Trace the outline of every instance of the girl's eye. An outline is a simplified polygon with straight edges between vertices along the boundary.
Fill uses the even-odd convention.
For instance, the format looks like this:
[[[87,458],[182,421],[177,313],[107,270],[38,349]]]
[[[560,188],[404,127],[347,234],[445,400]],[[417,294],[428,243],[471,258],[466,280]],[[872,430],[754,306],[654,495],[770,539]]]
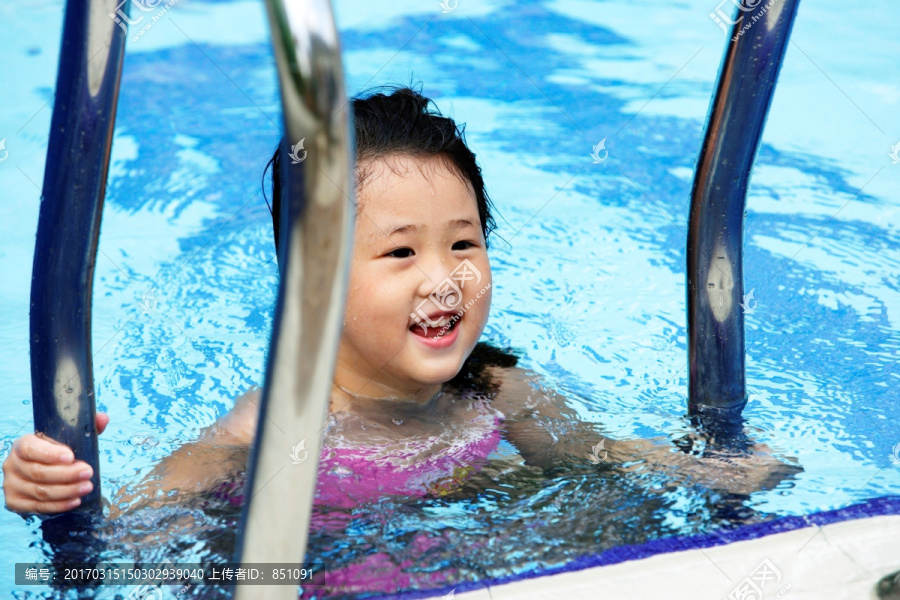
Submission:
[[[412,249],[408,248],[398,248],[386,254],[385,256],[400,258],[406,258],[410,257],[413,253]]]
[[[452,248],[454,250],[464,250],[475,246],[475,244],[469,241],[465,240],[463,241],[459,241],[454,244]]]

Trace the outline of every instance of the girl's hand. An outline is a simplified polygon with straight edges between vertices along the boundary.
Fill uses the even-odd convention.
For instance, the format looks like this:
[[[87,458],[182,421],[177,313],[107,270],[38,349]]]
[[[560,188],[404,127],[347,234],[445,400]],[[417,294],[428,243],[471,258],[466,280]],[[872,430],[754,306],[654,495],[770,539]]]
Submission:
[[[28,434],[16,440],[11,451],[2,466],[4,476],[3,487],[6,506],[9,510],[19,513],[35,513],[50,514],[68,511],[80,505],[81,497],[89,493],[93,487],[90,481],[94,471],[85,461],[75,461],[73,451],[67,446],[42,435]],[[96,426],[98,433],[102,433],[109,422],[108,414],[97,412],[96,417]]]
[[[703,438],[695,434],[679,439],[674,449],[669,438],[660,438],[653,440],[629,440],[618,443],[629,449],[629,459],[635,464],[624,470],[664,470],[672,477],[673,485],[688,486],[696,484],[721,492],[745,496],[757,491],[773,489],[783,481],[796,477],[803,469],[794,458],[777,459],[773,450],[764,444],[754,443],[747,449],[737,450],[722,446],[702,445],[695,452],[693,445]]]

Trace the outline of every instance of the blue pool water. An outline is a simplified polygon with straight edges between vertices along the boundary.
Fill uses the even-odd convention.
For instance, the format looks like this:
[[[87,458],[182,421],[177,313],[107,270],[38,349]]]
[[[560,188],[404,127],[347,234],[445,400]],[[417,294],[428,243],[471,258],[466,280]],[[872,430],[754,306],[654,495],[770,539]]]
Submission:
[[[449,573],[450,583],[506,576],[567,562],[608,548],[832,509],[900,492],[900,197],[900,168],[888,154],[900,140],[900,44],[894,28],[900,7],[884,0],[848,11],[836,0],[801,5],[752,179],[745,231],[745,285],[758,304],[747,320],[748,429],[779,456],[797,458],[804,472],[772,489],[734,500],[700,488],[660,492],[649,468],[629,481],[596,477],[595,472],[575,467],[555,477],[492,472],[479,490],[459,499],[384,503],[352,513],[345,535],[313,534],[309,556],[334,564],[371,558]],[[690,431],[686,420],[685,243],[691,176],[726,35],[709,18],[714,2],[465,2],[445,15],[437,1],[338,2],[336,8],[350,93],[375,84],[420,81],[442,110],[466,124],[467,137],[481,164],[500,226],[490,254],[494,278],[493,305],[484,339],[519,351],[520,365],[538,372],[586,420],[600,422],[615,437],[679,437]],[[100,444],[104,493],[138,481],[157,461],[229,409],[234,397],[262,378],[277,282],[269,214],[260,192],[260,176],[280,132],[280,107],[264,12],[261,2],[180,0],[127,48],[94,288],[93,347],[98,404],[113,419]],[[30,272],[61,32],[62,2],[2,3],[0,7],[0,77],[4,98],[0,129],[9,156],[0,164],[0,273],[0,380],[6,382],[0,437],[4,457],[14,439],[32,428],[28,347]],[[109,556],[188,560],[226,555],[235,514],[174,510],[132,516],[105,533]],[[13,586],[12,562],[46,560],[38,523],[0,512],[0,592],[20,598],[55,597],[47,588]],[[590,148],[604,139],[610,158],[594,165]],[[129,589],[105,588],[96,597],[127,596]],[[179,541],[163,545],[153,532],[161,530]]]

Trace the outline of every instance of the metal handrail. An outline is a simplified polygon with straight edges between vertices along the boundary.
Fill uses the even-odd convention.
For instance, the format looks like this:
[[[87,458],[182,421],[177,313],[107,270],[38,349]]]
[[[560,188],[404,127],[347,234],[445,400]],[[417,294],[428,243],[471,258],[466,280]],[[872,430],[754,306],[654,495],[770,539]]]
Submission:
[[[689,413],[738,418],[747,401],[745,378],[744,311],[749,300],[743,291],[743,227],[748,182],[797,8],[800,0],[743,0],[734,20],[731,34],[720,69],[693,184],[687,244],[687,288],[689,383]]]
[[[353,226],[352,142],[337,32],[328,0],[267,1],[281,88],[286,139],[307,143],[281,147],[284,185],[279,246],[285,250],[279,263],[281,277],[257,434],[248,469],[247,495],[236,553],[239,561],[302,563],[315,488],[320,446],[329,399],[345,300]],[[98,514],[101,500],[90,338],[92,282],[124,50],[129,3],[120,3],[111,16],[109,0],[69,1],[67,5],[34,262],[31,319],[32,379],[36,430],[72,447],[76,458],[92,464],[94,490],[82,499],[81,511]],[[255,588],[251,596],[296,598],[296,585]],[[305,446],[304,460],[298,462],[291,449]],[[238,599],[250,593],[240,589]]]
[[[304,559],[324,425],[328,407],[345,302],[354,217],[352,143],[338,36],[328,0],[266,1],[280,83],[287,143],[280,147],[284,188],[280,217],[279,238],[281,278],[256,436],[249,463],[241,530],[235,552],[236,561],[247,563],[301,563]],[[297,585],[237,587],[235,599],[296,599]]]
[[[58,71],[40,208],[31,285],[30,336],[32,391],[35,430],[71,447],[77,460],[82,460],[93,466],[92,489],[75,512],[100,514],[101,496],[91,345],[91,304],[93,277],[125,45],[125,33],[108,14],[108,0],[68,1],[66,7]]]

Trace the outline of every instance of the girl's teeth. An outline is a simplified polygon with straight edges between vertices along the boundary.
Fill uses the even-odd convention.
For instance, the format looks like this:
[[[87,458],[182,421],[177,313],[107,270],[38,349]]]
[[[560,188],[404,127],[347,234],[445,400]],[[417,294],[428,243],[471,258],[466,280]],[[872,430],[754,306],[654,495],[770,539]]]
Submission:
[[[435,337],[440,334],[446,334],[454,328],[456,324],[451,317],[445,316],[434,325],[426,324],[424,331],[420,325],[415,325],[410,328],[415,334],[425,337]]]

